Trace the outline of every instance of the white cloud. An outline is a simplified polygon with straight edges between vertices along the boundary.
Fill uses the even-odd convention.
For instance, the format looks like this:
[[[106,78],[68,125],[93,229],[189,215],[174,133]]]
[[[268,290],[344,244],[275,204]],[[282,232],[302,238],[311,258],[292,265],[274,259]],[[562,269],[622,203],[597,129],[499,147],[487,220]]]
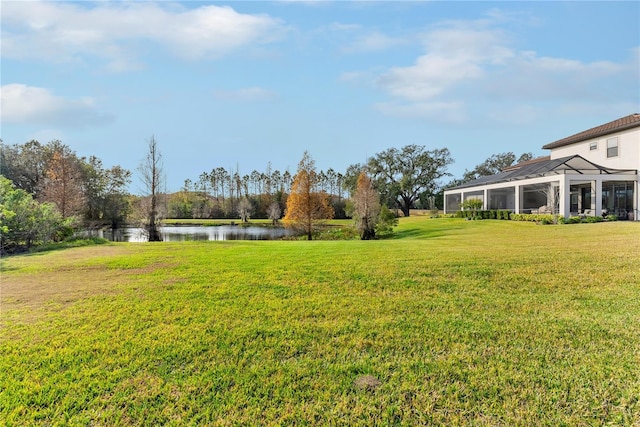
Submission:
[[[342,51],[348,53],[359,53],[363,52],[366,53],[380,51],[384,51],[402,44],[406,43],[406,41],[400,38],[392,37],[377,31],[359,37],[351,43],[341,49]]]
[[[235,90],[218,90],[214,92],[214,96],[219,99],[242,102],[249,102],[266,101],[278,98],[276,93],[260,87],[247,87]]]
[[[512,50],[500,44],[501,32],[494,30],[488,30],[461,28],[451,28],[438,30],[426,35],[425,42],[427,53],[417,58],[414,65],[406,67],[394,67],[379,77],[377,83],[379,87],[388,92],[393,96],[413,101],[424,101],[432,99],[459,83],[477,80],[484,76],[486,66],[504,63],[509,58],[514,55]]]
[[[490,121],[497,117],[513,116],[517,112],[531,113],[536,109],[531,105],[552,102],[557,105],[566,105],[579,103],[618,103],[623,99],[629,99],[629,89],[638,88],[638,67],[637,54],[627,62],[616,63],[609,61],[585,62],[569,58],[542,56],[533,51],[519,50],[511,45],[509,34],[491,25],[491,20],[460,22],[449,22],[425,34],[423,39],[425,51],[412,65],[391,67],[374,78],[374,85],[390,97],[391,102],[380,103],[375,107],[384,114],[408,117],[422,117],[429,120],[437,118],[445,122],[455,122],[466,116],[475,116]],[[350,73],[352,79],[358,74]]]
[[[538,56],[535,52],[523,51],[501,67],[494,70],[492,76],[484,80],[476,92],[483,96],[490,96],[497,100],[525,100],[529,102],[554,100],[564,103],[580,102],[617,101],[625,95],[619,91],[627,85],[623,82],[633,82],[633,75],[637,76],[637,68],[632,62],[624,63],[615,63],[607,61],[583,62],[571,59]]]
[[[150,42],[164,47],[177,56],[190,59],[215,59],[247,45],[274,42],[286,30],[280,21],[269,16],[241,14],[227,6],[205,5],[189,9],[170,3],[159,4],[148,2],[91,3],[91,8],[85,3],[29,2],[3,2],[2,22],[3,57],[57,61],[84,61],[89,57],[102,58],[110,69],[121,70],[141,65],[135,59],[136,44]]]
[[[101,125],[114,121],[114,116],[102,114],[96,108],[95,101],[91,98],[86,97],[74,99],[69,99],[55,95],[45,88],[35,87],[19,84],[8,84],[0,88],[1,121],[5,123],[28,124],[34,124],[47,126],[76,127]]]

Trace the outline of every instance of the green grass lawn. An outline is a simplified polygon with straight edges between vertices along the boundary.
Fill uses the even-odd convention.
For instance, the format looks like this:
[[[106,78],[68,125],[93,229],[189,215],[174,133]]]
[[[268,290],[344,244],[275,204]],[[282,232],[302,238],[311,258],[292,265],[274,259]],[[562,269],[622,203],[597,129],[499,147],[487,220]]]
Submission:
[[[2,259],[0,353],[0,424],[13,425],[461,425],[638,425],[640,421],[640,223],[622,222],[549,226],[506,221],[412,218],[402,218],[394,239],[379,241],[256,241],[110,244],[16,256]],[[378,387],[360,388],[355,383],[366,374],[379,380]]]

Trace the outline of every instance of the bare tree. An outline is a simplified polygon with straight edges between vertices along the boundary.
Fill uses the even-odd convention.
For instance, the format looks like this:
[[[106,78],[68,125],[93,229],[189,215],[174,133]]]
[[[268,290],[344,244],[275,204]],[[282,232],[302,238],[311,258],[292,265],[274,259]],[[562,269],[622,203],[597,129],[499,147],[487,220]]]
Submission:
[[[560,188],[558,184],[551,181],[551,183],[545,184],[540,191],[546,198],[545,213],[551,214],[553,217],[554,223],[557,222],[557,216],[559,212],[560,206]]]
[[[163,184],[164,178],[163,173],[162,156],[157,146],[157,143],[153,135],[148,141],[148,151],[138,168],[141,175],[142,182],[149,202],[145,209],[145,226],[148,236],[148,241],[160,241],[159,224],[160,219],[159,210],[159,198]]]
[[[272,220],[273,225],[276,225],[278,221],[281,217],[282,212],[279,203],[275,201],[273,201],[269,206],[267,209],[267,214],[269,219]]]
[[[381,207],[379,194],[375,189],[371,181],[366,172],[362,171],[358,177],[357,186],[353,201],[354,205],[354,219],[361,238],[363,240],[369,240],[375,238],[375,230],[379,216]]]
[[[237,208],[238,213],[243,223],[247,223],[249,220],[251,213],[252,207],[251,203],[248,199],[247,197],[243,197],[240,201]]]

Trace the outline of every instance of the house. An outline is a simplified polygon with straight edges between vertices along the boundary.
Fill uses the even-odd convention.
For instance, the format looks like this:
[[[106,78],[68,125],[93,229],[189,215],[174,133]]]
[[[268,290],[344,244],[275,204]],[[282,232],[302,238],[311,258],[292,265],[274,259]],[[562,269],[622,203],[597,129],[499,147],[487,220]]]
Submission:
[[[544,145],[543,149],[550,150],[550,155],[514,165],[493,176],[482,177],[445,191],[445,214],[460,210],[462,202],[471,199],[482,199],[484,210],[505,209],[517,213],[553,213],[566,217],[580,215],[617,215],[619,219],[639,220],[640,198],[640,114],[633,114]]]

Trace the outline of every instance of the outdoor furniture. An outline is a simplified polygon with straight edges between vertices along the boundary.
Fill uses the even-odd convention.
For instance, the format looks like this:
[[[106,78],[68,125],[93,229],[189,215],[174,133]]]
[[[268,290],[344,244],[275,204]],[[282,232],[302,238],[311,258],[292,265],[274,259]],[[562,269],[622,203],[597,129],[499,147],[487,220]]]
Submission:
[[[537,209],[532,209],[531,212],[533,214],[541,214],[552,213],[551,209],[546,205],[542,205],[544,206],[541,206]]]

